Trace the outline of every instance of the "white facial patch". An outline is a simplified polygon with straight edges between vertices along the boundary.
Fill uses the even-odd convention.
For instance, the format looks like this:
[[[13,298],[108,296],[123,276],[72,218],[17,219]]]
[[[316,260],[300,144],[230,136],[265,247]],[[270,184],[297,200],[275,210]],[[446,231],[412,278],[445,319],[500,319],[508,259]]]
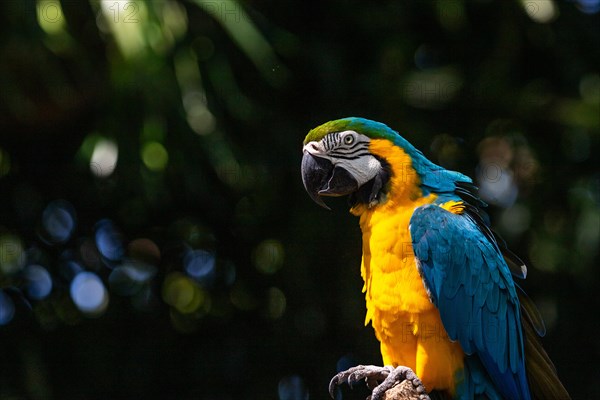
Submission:
[[[354,160],[338,159],[335,164],[347,170],[356,180],[359,187],[374,178],[381,168],[381,163],[373,156],[369,154],[360,157]]]
[[[378,159],[373,156],[368,150],[370,138],[354,131],[332,132],[319,141],[313,141],[308,143],[304,146],[303,150],[315,156],[326,159],[336,166],[340,166],[350,173],[357,182],[359,187],[375,177],[382,167]]]

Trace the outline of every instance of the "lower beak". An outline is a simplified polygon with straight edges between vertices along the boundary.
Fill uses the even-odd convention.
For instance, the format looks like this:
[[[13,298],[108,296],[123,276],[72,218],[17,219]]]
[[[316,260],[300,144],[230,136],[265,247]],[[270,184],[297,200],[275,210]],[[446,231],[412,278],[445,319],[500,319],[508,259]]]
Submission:
[[[305,151],[303,156],[301,169],[303,182],[305,188],[310,197],[318,204],[326,209],[330,209],[322,200],[321,196],[341,196],[349,194],[357,190],[359,186],[357,182],[348,171],[338,166],[334,166],[330,161],[313,155]]]

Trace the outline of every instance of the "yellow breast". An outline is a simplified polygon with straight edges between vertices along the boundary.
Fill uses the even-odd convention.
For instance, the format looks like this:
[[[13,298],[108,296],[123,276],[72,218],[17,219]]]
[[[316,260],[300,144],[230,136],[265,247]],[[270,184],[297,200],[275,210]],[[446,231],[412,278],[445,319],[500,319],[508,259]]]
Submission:
[[[409,224],[414,208],[431,202],[435,197],[420,198],[409,207],[392,210],[388,209],[366,212],[361,215],[360,222],[363,235],[363,258],[361,272],[365,282],[364,291],[366,292],[367,306],[369,310],[375,307],[382,311],[397,312],[404,311],[419,312],[429,310],[434,307],[429,298],[417,269],[409,229]]]
[[[361,273],[365,283],[363,289],[366,298],[367,312],[365,323],[371,321],[377,337],[380,341],[383,360],[386,365],[403,365],[412,368],[421,379],[427,389],[449,390],[453,394],[458,376],[462,370],[464,354],[458,343],[450,341],[444,328],[437,309],[430,300],[416,265],[409,229],[410,218],[417,207],[431,203],[436,199],[435,195],[423,197],[418,186],[418,177],[411,170],[410,158],[401,149],[385,140],[372,140],[370,150],[388,161],[392,169],[389,196],[383,203],[372,208],[361,206],[353,208],[350,212],[360,216],[360,224],[363,236],[363,255]]]
[[[423,198],[418,177],[412,166],[411,159],[402,149],[383,139],[373,139],[370,144],[370,152],[386,160],[392,170],[388,195],[380,204],[372,208],[361,205],[350,210],[354,214],[360,216],[360,224],[363,235],[363,258],[361,271],[365,284],[364,289],[366,293],[367,307],[370,312],[374,307],[381,311],[390,312],[398,312],[402,311],[419,312],[434,308],[426,292],[416,266],[409,229],[410,218],[417,207],[431,203],[437,198],[434,194]],[[371,319],[368,313],[367,320]]]

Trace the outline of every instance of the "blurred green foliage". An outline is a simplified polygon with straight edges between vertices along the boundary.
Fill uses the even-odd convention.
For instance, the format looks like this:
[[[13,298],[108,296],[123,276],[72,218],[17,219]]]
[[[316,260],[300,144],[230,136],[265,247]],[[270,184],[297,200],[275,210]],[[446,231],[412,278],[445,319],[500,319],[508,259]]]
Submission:
[[[595,0],[413,0],[402,2],[201,1],[10,0],[2,3],[0,32],[0,308],[0,399],[216,398],[325,398],[328,379],[339,365],[381,362],[371,327],[363,327],[364,305],[361,293],[359,227],[341,199],[330,214],[317,207],[304,195],[299,173],[301,140],[309,129],[325,121],[350,115],[372,118],[394,127],[435,162],[475,177],[488,201],[495,227],[531,267],[525,286],[545,316],[549,332],[544,342],[573,398],[600,397],[597,381],[600,363],[598,246],[600,220],[597,158],[600,129],[600,3]]]

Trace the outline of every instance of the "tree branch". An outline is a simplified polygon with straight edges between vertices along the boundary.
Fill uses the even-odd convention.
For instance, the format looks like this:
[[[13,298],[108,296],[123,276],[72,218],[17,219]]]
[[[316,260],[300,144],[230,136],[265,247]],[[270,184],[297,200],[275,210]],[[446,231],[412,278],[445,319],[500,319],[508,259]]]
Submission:
[[[417,391],[410,381],[404,380],[386,391],[383,400],[420,400],[422,399]]]

